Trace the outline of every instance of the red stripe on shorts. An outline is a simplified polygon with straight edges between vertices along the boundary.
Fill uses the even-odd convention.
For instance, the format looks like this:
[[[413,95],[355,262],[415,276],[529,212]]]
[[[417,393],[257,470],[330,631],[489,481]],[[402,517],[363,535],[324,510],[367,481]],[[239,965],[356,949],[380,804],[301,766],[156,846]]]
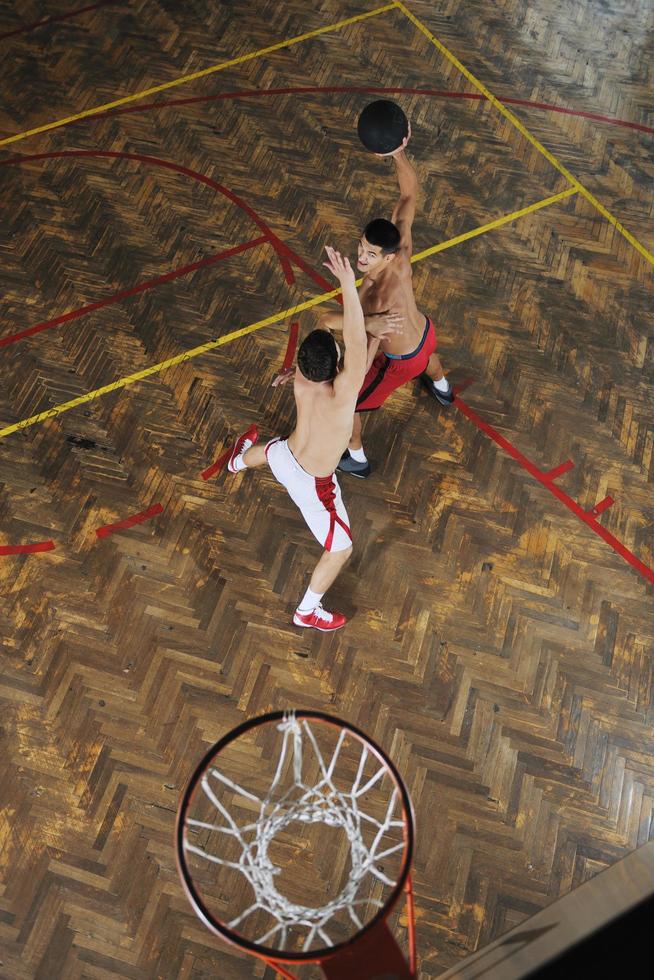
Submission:
[[[336,488],[334,484],[334,476],[333,475],[323,478],[314,477],[317,496],[330,515],[330,524],[329,531],[324,546],[325,550],[330,551],[333,541],[336,525],[337,524],[343,528],[351,541],[352,537],[349,526],[342,520],[336,512],[335,503]]]
[[[268,455],[270,447],[274,444],[282,441],[282,437],[275,437],[269,441],[264,448],[266,459],[268,462]]]

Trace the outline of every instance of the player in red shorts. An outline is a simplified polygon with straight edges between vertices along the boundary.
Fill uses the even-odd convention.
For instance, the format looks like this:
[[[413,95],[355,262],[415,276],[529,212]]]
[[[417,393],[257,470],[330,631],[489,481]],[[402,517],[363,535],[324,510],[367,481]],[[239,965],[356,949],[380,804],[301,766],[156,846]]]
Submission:
[[[454,401],[454,394],[436,354],[436,335],[432,321],[417,309],[413,291],[411,262],[412,248],[411,229],[415,214],[418,190],[417,176],[404,151],[411,131],[401,147],[392,154],[401,195],[393,211],[392,220],[375,219],[367,225],[358,244],[358,270],[365,274],[359,290],[368,336],[367,372],[357,402],[352,436],[338,469],[362,478],[368,477],[371,469],[362,446],[360,413],[378,409],[393,391],[406,382],[419,376],[432,397],[446,407]],[[329,313],[321,317],[320,325],[329,329],[341,330],[342,314]]]

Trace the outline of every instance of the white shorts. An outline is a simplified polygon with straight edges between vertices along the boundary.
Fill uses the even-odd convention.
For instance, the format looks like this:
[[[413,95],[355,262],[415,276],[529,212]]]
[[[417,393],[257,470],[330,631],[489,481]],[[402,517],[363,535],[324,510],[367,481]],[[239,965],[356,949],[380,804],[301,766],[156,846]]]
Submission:
[[[300,466],[288,446],[287,440],[279,437],[270,441],[265,448],[267,461],[274,476],[286,489],[291,498],[300,510],[309,528],[319,542],[327,551],[336,552],[350,548],[352,541],[347,512],[342,501],[341,491],[335,473],[328,477],[319,478],[311,475]]]

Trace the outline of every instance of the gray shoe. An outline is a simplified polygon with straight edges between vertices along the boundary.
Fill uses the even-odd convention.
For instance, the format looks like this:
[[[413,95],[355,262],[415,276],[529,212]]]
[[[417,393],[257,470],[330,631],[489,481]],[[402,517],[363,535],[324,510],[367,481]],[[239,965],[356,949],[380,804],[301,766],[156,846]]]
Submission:
[[[341,458],[337,468],[338,470],[363,479],[367,478],[371,472],[371,467],[369,462],[359,462],[353,459],[347,449]]]
[[[445,407],[451,405],[455,399],[454,391],[448,381],[448,390],[444,392],[439,391],[434,385],[431,379],[425,374],[421,374],[420,379],[421,383],[433,398]]]

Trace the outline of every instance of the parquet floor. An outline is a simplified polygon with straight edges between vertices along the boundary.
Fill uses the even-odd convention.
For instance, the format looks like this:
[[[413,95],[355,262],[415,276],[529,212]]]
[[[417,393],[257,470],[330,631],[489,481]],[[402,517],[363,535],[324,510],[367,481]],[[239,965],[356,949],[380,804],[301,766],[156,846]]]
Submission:
[[[367,482],[341,481],[355,533],[356,554],[329,597],[353,619],[339,635],[300,635],[288,618],[316,554],[297,512],[268,475],[200,477],[234,433],[256,419],[263,433],[285,432],[293,415],[291,392],[268,386],[285,353],[291,316],[231,340],[230,334],[322,293],[321,250],[329,242],[351,251],[364,221],[393,207],[392,169],[359,149],[353,125],[372,88],[394,89],[413,120],[412,152],[424,189],[413,241],[420,252],[568,189],[567,179],[476,89],[398,7],[84,120],[2,144],[9,137],[374,9],[370,0],[190,3],[129,0],[66,8],[52,0],[0,0],[0,201],[0,428],[0,570],[2,659],[0,737],[0,978],[198,979],[273,976],[212,938],[194,917],[177,880],[172,838],[177,800],[193,766],[211,742],[250,715],[289,706],[332,710],[364,728],[386,747],[407,780],[419,826],[414,878],[422,978],[438,974],[654,836],[654,743],[651,699],[654,650],[654,362],[652,178],[654,9],[646,0],[469,2],[408,0],[409,9],[636,238],[640,252],[580,191],[415,263],[418,303],[436,319],[443,362],[464,391],[458,408],[442,412],[416,387],[403,389],[367,424],[366,441],[376,470]],[[89,394],[222,337],[226,342],[106,394]],[[99,537],[97,530],[137,514],[145,520]],[[12,547],[37,543],[50,550],[6,555]]]

